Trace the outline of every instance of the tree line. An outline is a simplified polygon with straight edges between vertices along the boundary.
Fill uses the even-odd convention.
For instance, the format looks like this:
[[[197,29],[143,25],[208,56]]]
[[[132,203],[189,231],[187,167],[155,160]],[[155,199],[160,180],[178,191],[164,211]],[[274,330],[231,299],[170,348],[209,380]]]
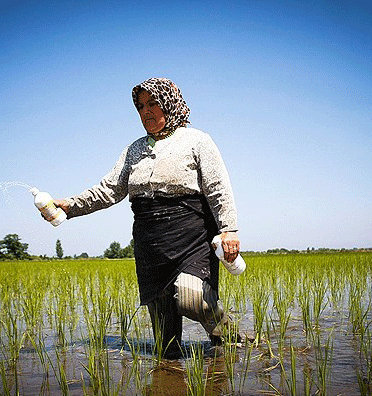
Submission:
[[[7,234],[0,242],[0,260],[23,260],[32,259],[36,256],[31,256],[28,252],[29,244],[22,242],[20,237],[16,234]],[[109,247],[104,252],[103,257],[112,259],[119,258],[129,258],[134,257],[134,242],[132,238],[128,246],[122,248],[119,242],[115,241],[111,243]],[[60,239],[57,239],[55,249],[57,259],[72,259],[89,258],[89,255],[85,251],[78,256],[74,254],[74,257],[68,256],[64,256],[64,251]],[[51,259],[46,255],[41,255],[36,258],[45,259]]]
[[[47,260],[51,258],[46,255],[32,256],[28,253],[28,244],[22,242],[20,237],[16,234],[8,234],[0,242],[0,260],[10,260],[43,259]],[[372,248],[335,249],[325,248],[321,248],[317,249],[308,247],[306,250],[289,250],[284,248],[270,249],[265,252],[257,252],[251,251],[241,252],[242,254],[247,255],[272,254],[291,254],[314,253],[333,253],[349,251],[372,251]],[[119,242],[115,241],[110,244],[110,245],[99,258],[107,258],[111,259],[130,258],[134,258],[134,242],[133,238],[128,245],[122,248]],[[64,256],[64,253],[61,241],[57,238],[55,250],[57,259],[84,259],[89,258],[88,254],[84,252],[79,255],[69,256]]]

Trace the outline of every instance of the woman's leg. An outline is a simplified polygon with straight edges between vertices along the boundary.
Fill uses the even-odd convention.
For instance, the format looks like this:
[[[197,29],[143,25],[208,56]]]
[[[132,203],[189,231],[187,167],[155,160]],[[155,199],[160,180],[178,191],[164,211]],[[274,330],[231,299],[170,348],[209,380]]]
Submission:
[[[182,317],[178,312],[177,306],[174,297],[174,287],[164,290],[160,296],[148,303],[148,309],[151,317],[153,333],[155,341],[157,352],[159,354],[166,358],[178,358],[182,356],[182,352],[180,348],[182,333]]]
[[[178,277],[175,283],[176,292],[175,297],[179,314],[187,317],[193,320],[200,322],[210,337],[213,343],[217,344],[221,343],[221,338],[229,332],[233,331],[236,333],[235,340],[240,341],[240,337],[229,316],[223,310],[222,304],[218,297],[217,291],[212,288],[207,281],[203,281],[198,277],[185,273],[181,273]]]

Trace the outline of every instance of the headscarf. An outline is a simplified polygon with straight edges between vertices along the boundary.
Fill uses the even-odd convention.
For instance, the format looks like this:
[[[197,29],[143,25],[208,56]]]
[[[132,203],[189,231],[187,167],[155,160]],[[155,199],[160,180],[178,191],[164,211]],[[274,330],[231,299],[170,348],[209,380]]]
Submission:
[[[151,78],[139,84],[133,88],[132,93],[133,102],[138,110],[138,93],[142,90],[146,90],[153,98],[158,105],[162,110],[166,119],[164,130],[170,132],[179,127],[184,126],[189,123],[188,119],[190,112],[190,110],[182,96],[180,89],[170,80],[166,78]]]

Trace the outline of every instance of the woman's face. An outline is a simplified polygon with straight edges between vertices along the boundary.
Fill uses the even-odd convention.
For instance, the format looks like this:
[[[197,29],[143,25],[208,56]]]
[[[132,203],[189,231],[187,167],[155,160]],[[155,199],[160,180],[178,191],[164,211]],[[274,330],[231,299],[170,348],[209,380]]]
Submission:
[[[165,127],[166,121],[164,114],[161,108],[157,104],[156,102],[148,92],[143,89],[138,95],[138,100],[137,109],[140,115],[141,120],[146,131],[151,134],[156,134],[162,130]]]

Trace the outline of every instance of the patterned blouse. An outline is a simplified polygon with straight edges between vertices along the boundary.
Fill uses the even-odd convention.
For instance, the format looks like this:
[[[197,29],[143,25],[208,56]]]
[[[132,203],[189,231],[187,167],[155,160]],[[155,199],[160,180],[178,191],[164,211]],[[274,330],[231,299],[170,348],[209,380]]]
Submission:
[[[171,135],[164,139],[156,141],[153,147],[147,136],[141,138],[126,147],[112,170],[96,185],[75,196],[66,199],[70,206],[68,218],[84,215],[108,207],[121,201],[129,194],[129,201],[136,197],[145,197],[149,198],[159,195],[167,197],[195,194],[204,194],[208,202],[217,223],[220,232],[237,231],[237,213],[229,177],[218,148],[208,134],[193,128],[180,127]]]

